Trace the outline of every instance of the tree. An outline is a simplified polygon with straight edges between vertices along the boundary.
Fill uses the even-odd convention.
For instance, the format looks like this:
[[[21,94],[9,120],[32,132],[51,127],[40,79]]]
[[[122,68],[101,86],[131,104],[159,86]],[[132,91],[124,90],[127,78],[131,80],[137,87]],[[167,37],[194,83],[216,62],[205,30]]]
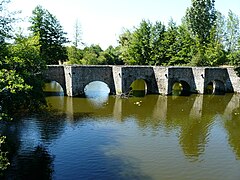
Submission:
[[[240,50],[237,50],[227,55],[227,58],[230,65],[236,66],[240,66]],[[239,44],[240,46],[240,43]]]
[[[8,69],[8,65],[3,59],[0,63],[0,121],[3,120],[9,120],[13,117],[16,112],[16,110],[23,108],[26,104],[25,105],[29,92],[30,92],[32,87],[26,84],[23,78],[18,74],[16,70],[9,68]],[[4,149],[4,142],[6,137],[1,134],[0,135],[0,178],[3,174],[3,171],[6,170],[9,164],[9,159],[8,161],[6,149]]]
[[[216,38],[218,39],[219,43],[221,43],[225,52],[226,57],[225,64],[233,65],[237,65],[237,67],[240,63],[240,22],[239,17],[230,10],[229,10],[227,18],[223,16],[220,12],[217,13],[216,34]]]
[[[81,38],[82,35],[81,26],[78,20],[76,20],[74,28],[74,36],[73,45],[77,48],[79,48],[79,46],[84,44],[82,41],[82,36]]]
[[[238,43],[236,44],[236,48],[233,48],[235,49],[229,52],[227,52],[227,58],[229,65],[236,66],[240,66],[240,39],[238,39]]]
[[[119,47],[114,48],[113,46],[109,46],[104,52],[99,45],[92,45],[89,47],[85,47],[84,50],[78,49],[75,46],[67,47],[69,62],[68,60],[67,64],[90,64],[109,65],[122,65],[123,63],[119,56],[120,52],[119,51]]]
[[[165,52],[166,50],[166,62],[167,64],[172,65],[176,63],[175,61],[172,61],[173,57],[175,57],[178,52],[179,51],[177,41],[178,43],[178,28],[173,20],[171,19],[168,24],[168,26],[166,32],[164,34],[164,41],[163,41]]]
[[[40,51],[40,46],[38,45],[39,37],[34,36],[26,37],[18,36],[13,44],[8,46],[9,52],[9,56],[1,61],[3,62],[0,66],[2,73],[0,77],[1,84],[0,85],[0,95],[2,98],[2,109],[3,113],[9,114],[13,114],[20,109],[38,109],[41,105],[45,103],[44,96],[42,88],[44,83],[41,74],[42,70],[46,68],[46,64],[41,60]]]
[[[10,1],[8,0],[1,0],[0,3],[0,60],[1,60],[7,55],[8,51],[6,45],[6,39],[11,37],[10,33],[12,29],[12,24],[15,20],[15,18],[13,16],[14,13],[11,13],[7,11],[6,7],[7,5]]]
[[[7,115],[4,110],[5,106],[5,102],[4,98],[5,98],[4,94],[6,93],[8,86],[9,88],[9,82],[7,87],[4,83],[8,80],[3,76],[6,76],[10,78],[12,77],[7,75],[12,72],[4,70],[3,68],[4,62],[3,63],[4,57],[8,55],[8,51],[7,47],[6,38],[12,37],[10,35],[10,33],[12,29],[11,23],[15,20],[12,16],[12,14],[7,11],[6,6],[9,1],[7,0],[1,0],[0,3],[0,121],[6,119]],[[3,150],[3,148],[4,142],[6,137],[1,134],[0,135],[0,178],[3,174],[2,173],[9,165],[9,161],[7,157],[7,152]],[[13,85],[16,81],[12,81]],[[10,102],[7,103],[10,104]]]
[[[134,60],[132,58],[131,60],[131,55],[129,51],[129,50],[131,43],[131,37],[132,39],[131,35],[132,33],[128,30],[126,29],[124,33],[119,36],[119,40],[118,41],[120,45],[118,46],[121,48],[119,48],[120,53],[119,58],[126,64],[134,64]]]
[[[238,66],[240,63],[240,25],[239,17],[230,10],[229,9],[228,16],[226,19],[219,11],[217,14],[217,21],[216,26],[217,34],[217,38],[222,45],[226,55],[226,59],[225,64],[234,65]]]
[[[114,48],[113,46],[109,46],[106,50],[101,53],[101,55],[105,57],[106,63],[106,64],[111,65],[123,65],[123,61],[119,58],[120,51],[119,53],[119,47]]]
[[[46,64],[41,58],[39,40],[40,39],[39,35],[33,36],[35,35],[31,35],[27,37],[25,37],[20,34],[21,35],[16,34],[15,41],[11,44],[8,46],[9,52],[9,56],[12,57],[16,57],[20,58],[24,62],[22,62],[17,65],[18,66],[18,71],[24,74],[28,73],[29,74],[40,74],[42,70],[46,68]],[[9,63],[7,64],[13,66],[11,61],[10,61],[6,63]],[[23,73],[23,71],[27,71],[25,72]]]
[[[226,23],[226,28],[227,26],[226,33],[226,44],[225,44],[227,52],[233,52],[237,50],[238,50],[238,43],[240,36],[240,30],[239,17],[230,10],[229,9],[228,16]]]
[[[211,33],[212,28],[214,28],[216,19],[215,0],[192,0],[192,5],[191,7],[187,9],[186,15],[186,19],[189,29],[193,35],[195,37],[199,40],[201,45],[203,45],[207,44]]]
[[[216,34],[217,34],[215,29],[212,29],[209,42],[206,47],[205,51],[205,55],[206,63],[205,65],[210,66],[216,66],[223,65],[226,61],[226,54],[224,50],[224,47],[220,40],[217,37],[216,39]]]
[[[101,56],[100,58],[100,56],[103,51],[99,45],[92,45],[89,47],[85,47],[83,51],[84,51],[83,57],[81,61],[81,64],[93,65],[106,64],[105,62],[105,58]]]
[[[133,58],[141,65],[147,65],[151,58],[151,49],[150,45],[151,35],[152,25],[150,21],[142,20],[142,21],[140,24],[139,28],[138,28],[133,32],[132,37],[133,35],[132,44],[132,53],[134,56]]]
[[[12,23],[14,19],[11,15],[12,14],[8,12],[6,8],[7,3],[11,2],[8,0],[1,0],[0,3],[0,18],[1,16],[0,21],[0,43],[3,43],[4,42],[6,38],[10,36],[9,32],[10,32],[12,28],[11,23]]]
[[[67,52],[68,60],[70,60],[66,63],[71,64],[80,64],[82,63],[81,60],[83,57],[83,50],[79,49],[79,46],[85,44],[82,42],[81,33],[82,35],[81,28],[80,24],[78,20],[77,19],[74,27],[74,33],[73,46],[69,47],[67,47]]]
[[[22,110],[36,110],[45,104],[44,94],[42,89],[43,85],[43,80],[41,76],[41,73],[45,66],[44,62],[41,59],[40,54],[39,37],[37,36],[24,37],[19,35],[17,35],[14,43],[6,45],[8,52],[7,56],[1,59],[0,64],[0,120],[8,120],[13,118],[17,112],[22,112]],[[1,163],[0,171],[6,169],[7,165],[9,164],[6,158],[6,153],[2,151],[4,137],[0,137],[0,165]]]
[[[192,0],[192,7],[188,8],[186,15],[186,20],[188,28],[192,34],[195,42],[195,45],[193,49],[193,56],[191,62],[192,65],[201,66],[211,66],[220,65],[224,62],[225,54],[224,49],[222,44],[224,31],[220,27],[223,22],[219,13],[215,9],[215,0]]]
[[[66,63],[71,64],[82,64],[81,59],[83,58],[83,54],[84,54],[83,50],[79,49],[74,46],[69,46],[71,47],[67,47],[67,51],[68,59],[69,61]]]
[[[191,35],[187,29],[186,24],[183,22],[180,26],[176,27],[174,24],[170,24],[165,36],[166,40],[164,41],[169,40],[167,41],[169,45],[167,49],[167,57],[169,58],[168,65],[183,65],[190,64],[192,58],[195,45],[195,42]]]
[[[128,64],[137,65],[135,64],[143,65],[147,64],[151,57],[151,51],[150,47],[151,35],[152,23],[151,25],[150,21],[142,20],[138,28],[135,28],[135,31],[131,33],[131,32],[127,30],[124,34],[120,36],[120,44],[122,51],[123,52],[122,57],[125,63]]]
[[[166,65],[168,61],[168,60],[166,57],[166,53],[165,44],[164,44],[166,28],[165,25],[158,21],[151,27],[151,37],[150,46],[149,44],[151,51],[151,55],[149,60],[148,58],[148,63],[146,64],[153,65]]]
[[[60,61],[63,61],[67,59],[67,53],[66,49],[63,45],[68,42],[67,38],[65,37],[66,33],[64,32],[62,27],[56,17],[52,15],[49,11],[40,6],[37,6],[33,11],[32,16],[30,19],[31,27],[29,28],[33,33],[35,35],[39,35],[40,39],[39,40],[41,57],[48,63],[46,64],[57,64],[59,60]]]
[[[138,65],[136,64],[142,65],[146,65],[150,59],[151,57],[151,51],[150,47],[151,33],[152,25],[150,21],[142,20],[138,28],[135,28],[135,31],[131,33],[131,32],[127,30],[124,34],[120,36],[120,45],[123,53],[122,56],[123,59],[126,64]]]
[[[137,29],[136,27],[132,33],[128,30],[127,30],[119,37],[120,49],[121,54],[120,57],[124,62],[125,64],[140,65],[162,65],[165,61],[165,55],[163,43],[164,37],[165,27],[161,22],[157,22],[153,25],[150,21],[142,20],[142,21]]]
[[[43,79],[40,74],[45,67],[45,65],[41,59],[40,54],[39,37],[32,36],[28,37],[17,36],[17,37],[14,43],[7,46],[9,52],[7,57],[1,60],[0,65],[0,120],[7,120],[11,119],[15,117],[16,113],[22,112],[26,112],[26,110],[37,110],[45,104],[44,94],[42,89],[43,85]],[[6,167],[9,163],[6,159],[6,153],[2,151],[3,144],[3,140],[0,136],[0,165],[1,163],[0,171],[6,169]]]
[[[227,34],[226,20],[225,16],[221,14],[221,13],[217,11],[216,14],[217,18],[216,19],[216,38],[224,47],[226,49],[225,47],[226,43],[226,32]]]

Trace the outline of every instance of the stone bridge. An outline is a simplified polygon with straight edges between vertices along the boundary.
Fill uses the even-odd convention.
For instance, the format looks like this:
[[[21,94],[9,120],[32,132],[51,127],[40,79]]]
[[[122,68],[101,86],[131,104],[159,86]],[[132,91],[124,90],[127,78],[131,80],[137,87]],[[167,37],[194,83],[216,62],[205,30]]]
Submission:
[[[240,80],[233,68],[202,67],[172,67],[150,66],[124,66],[96,65],[91,65],[85,66],[81,65],[49,65],[47,70],[43,73],[47,80],[58,82],[62,87],[66,96],[76,96],[83,95],[85,86],[94,81],[101,81],[107,84],[110,90],[110,94],[119,94],[127,92],[134,81],[140,79],[145,81],[147,86],[147,94],[157,94],[168,95],[172,94],[172,90],[174,83],[178,82],[181,83],[185,92],[203,94],[207,92],[208,85],[212,85],[213,89],[213,94],[221,93],[240,92]]]

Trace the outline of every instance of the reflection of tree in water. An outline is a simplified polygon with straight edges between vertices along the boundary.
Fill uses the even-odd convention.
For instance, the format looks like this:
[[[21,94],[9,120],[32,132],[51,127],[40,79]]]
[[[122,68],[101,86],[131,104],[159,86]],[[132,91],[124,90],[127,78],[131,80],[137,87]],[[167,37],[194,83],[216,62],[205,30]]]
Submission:
[[[41,137],[39,138],[42,140],[46,143],[51,143],[51,142],[59,137],[63,131],[65,124],[66,123],[62,120],[66,118],[66,114],[65,113],[55,112],[46,112],[41,114],[40,114],[37,116],[38,120],[38,126]]]
[[[198,157],[203,153],[205,149],[205,145],[208,141],[209,134],[211,129],[211,126],[214,122],[215,118],[217,114],[220,115],[224,114],[226,107],[230,101],[232,97],[232,95],[227,95],[229,96],[203,96],[203,101],[201,109],[202,109],[202,117],[198,119],[192,118],[187,116],[184,118],[182,118],[181,128],[180,143],[183,149],[183,151],[186,156],[193,157]]]
[[[193,106],[195,99],[196,98],[189,98],[186,102],[186,98],[181,98],[180,96],[180,98],[173,100],[175,101],[170,101],[168,105],[168,112],[167,116],[166,127],[175,130],[177,126],[180,129],[179,142],[185,155],[186,156],[190,158],[197,158],[203,153],[205,149],[205,145],[207,142],[209,127],[211,123],[211,118],[207,118],[207,119],[200,117],[199,119],[193,118],[189,116]],[[181,100],[185,100],[184,102]]]
[[[198,158],[205,150],[205,145],[208,141],[209,132],[210,130],[209,128],[213,122],[213,117],[216,115],[215,112],[213,114],[206,112],[205,116],[203,113],[195,115],[190,113],[198,112],[196,113],[202,112],[204,106],[201,98],[196,98],[196,96],[191,96],[187,98],[186,97],[168,98],[167,118],[165,124],[166,129],[171,130],[176,130],[176,128],[180,128],[179,135],[179,142],[185,155],[190,158]],[[197,100],[198,102],[194,102]]]
[[[225,121],[225,122],[224,126],[228,133],[228,139],[229,143],[236,155],[236,158],[240,160],[240,116],[239,111],[240,113],[240,108],[238,108],[232,115],[232,119],[230,120]]]
[[[64,126],[64,122],[61,118],[65,117],[67,115],[56,115],[58,114],[53,112],[51,116],[49,112],[43,112],[38,115],[30,115],[24,118],[20,118],[13,122],[9,122],[7,126],[3,129],[4,135],[8,136],[6,144],[8,148],[9,156],[11,166],[9,168],[6,172],[6,177],[11,177],[10,179],[15,179],[15,178],[11,178],[16,176],[16,180],[17,179],[39,179],[51,179],[52,163],[53,159],[48,153],[44,146],[40,146],[34,147],[37,145],[33,143],[41,144],[42,143],[45,145],[50,143],[59,137],[63,131]],[[34,134],[40,134],[40,137],[36,136],[35,138]],[[30,136],[33,135],[33,137]]]
[[[214,118],[218,113],[219,115],[223,114],[229,101],[231,100],[232,96],[203,96],[202,113],[202,117],[199,119],[193,119],[186,117],[187,120],[184,120],[182,123],[181,128],[180,143],[183,149],[185,155],[191,157],[198,157],[203,153],[205,149],[205,145],[208,141],[210,130],[211,125],[214,123]]]
[[[22,179],[27,180],[29,179],[40,180],[52,179],[53,167],[53,158],[47,151],[45,147],[41,146],[37,146],[34,150],[35,151],[31,151],[25,152],[16,157],[12,163],[11,167],[7,176],[11,179]]]
[[[211,123],[209,120],[202,119],[202,120],[193,119],[184,120],[181,126],[181,132],[179,142],[181,144],[184,154],[189,157],[198,157],[204,152],[205,148],[205,144],[206,144],[208,140],[207,140],[209,133],[209,128],[208,128]]]

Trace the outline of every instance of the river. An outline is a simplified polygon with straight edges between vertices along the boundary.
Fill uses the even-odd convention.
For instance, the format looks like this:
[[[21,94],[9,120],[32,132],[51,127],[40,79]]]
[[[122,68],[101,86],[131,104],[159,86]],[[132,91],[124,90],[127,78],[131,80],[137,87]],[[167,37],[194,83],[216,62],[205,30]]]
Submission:
[[[86,98],[74,97],[74,98],[62,96],[62,93],[53,94],[49,93],[46,99],[49,106],[47,113],[31,114],[7,126],[9,137],[15,140],[16,151],[12,165],[8,172],[9,179],[55,179],[59,180],[88,179],[146,179],[157,180],[161,179],[184,180],[188,179],[229,180],[235,180],[240,179],[240,95],[234,94],[227,94],[223,96],[206,95],[174,96],[147,95],[143,97],[120,98],[113,96],[90,96]]]

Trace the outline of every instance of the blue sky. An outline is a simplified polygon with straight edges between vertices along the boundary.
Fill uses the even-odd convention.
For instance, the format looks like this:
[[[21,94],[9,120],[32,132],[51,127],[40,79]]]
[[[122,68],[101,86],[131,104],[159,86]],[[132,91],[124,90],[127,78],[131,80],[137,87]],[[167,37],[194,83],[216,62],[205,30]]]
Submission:
[[[117,45],[117,40],[119,36],[123,31],[124,28],[131,29],[135,26],[138,26],[142,19],[149,19],[151,22],[160,21],[167,24],[171,17],[178,25],[181,21],[181,19],[185,14],[186,10],[191,4],[191,0],[12,0],[8,7],[12,10],[22,10],[21,17],[26,18],[32,15],[32,11],[37,5],[41,5],[51,13],[57,17],[64,29],[68,33],[68,37],[71,41],[73,38],[74,25],[77,19],[80,22],[82,31],[82,39],[87,45],[98,44],[104,49],[111,45]],[[226,15],[229,10],[230,9],[239,16],[240,14],[240,0],[216,0],[215,5],[216,5],[216,9]],[[22,26],[26,28],[28,24],[23,22]]]

